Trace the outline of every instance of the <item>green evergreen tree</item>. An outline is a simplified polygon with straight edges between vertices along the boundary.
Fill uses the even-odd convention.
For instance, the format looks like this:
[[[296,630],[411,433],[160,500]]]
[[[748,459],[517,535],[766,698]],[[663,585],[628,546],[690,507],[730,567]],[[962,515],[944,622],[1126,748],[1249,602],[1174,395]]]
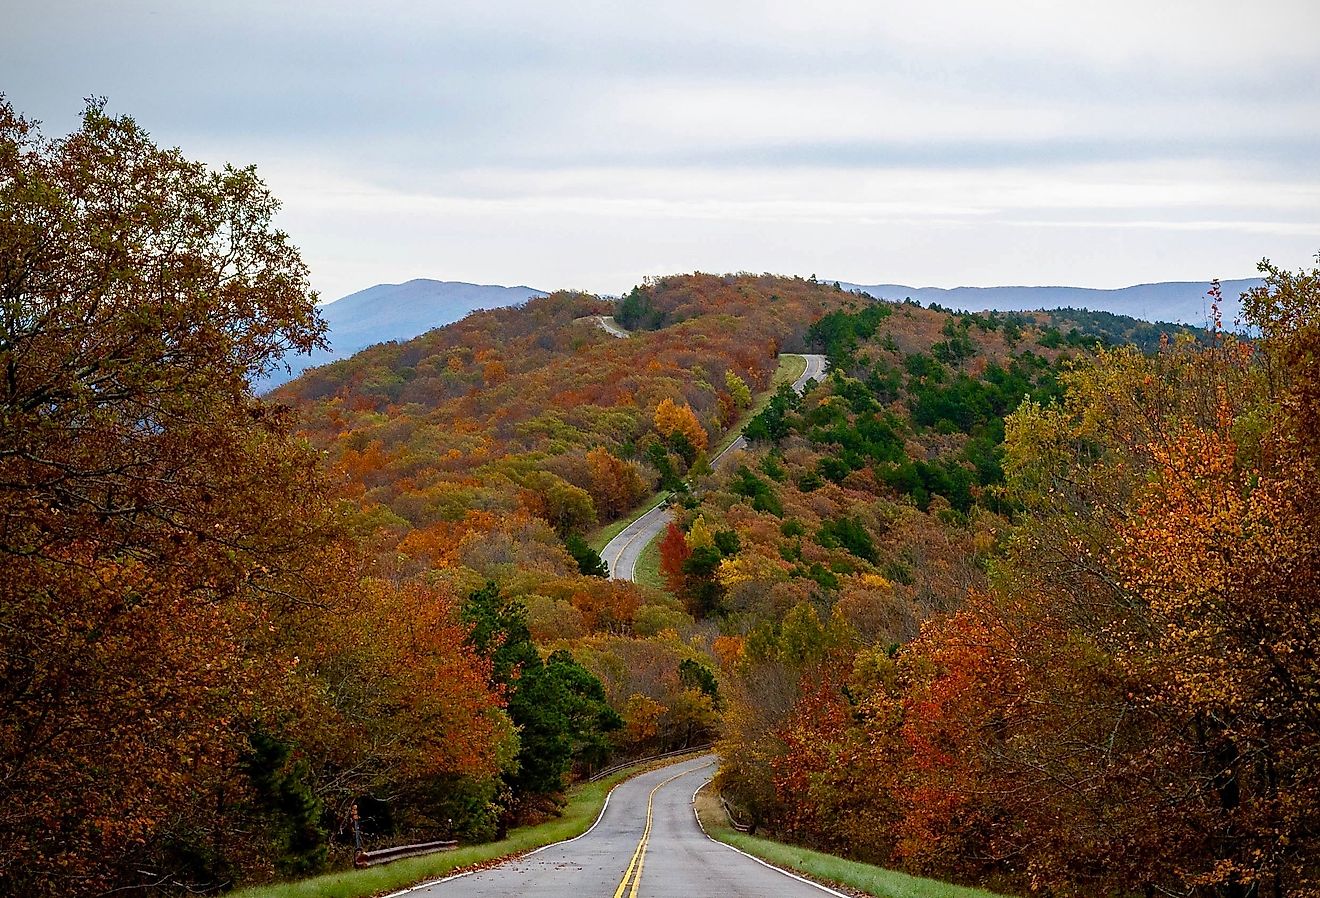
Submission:
[[[259,729],[249,737],[250,749],[241,760],[242,768],[247,775],[258,807],[267,815],[274,840],[281,847],[276,866],[285,875],[302,875],[317,872],[324,867],[327,855],[327,833],[322,824],[325,807],[309,785],[310,771],[305,760],[291,761],[292,746]]]
[[[569,535],[566,541],[566,548],[577,564],[582,575],[608,578],[609,574],[608,567],[599,554],[579,535],[575,533]]]
[[[576,759],[598,764],[609,753],[607,734],[624,726],[621,718],[608,704],[601,682],[563,650],[554,652],[543,662],[527,628],[526,611],[521,602],[502,595],[496,583],[490,582],[470,595],[462,616],[472,624],[471,644],[493,660],[492,680],[507,689],[507,710],[520,735],[516,772],[506,779],[515,796],[558,793],[564,789],[564,777]]]

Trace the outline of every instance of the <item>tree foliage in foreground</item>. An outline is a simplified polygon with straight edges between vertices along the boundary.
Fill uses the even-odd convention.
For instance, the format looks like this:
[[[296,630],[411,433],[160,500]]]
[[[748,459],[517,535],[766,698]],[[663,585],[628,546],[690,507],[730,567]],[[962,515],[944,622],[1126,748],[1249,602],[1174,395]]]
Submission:
[[[285,235],[271,225],[277,204],[251,169],[212,170],[156,146],[134,122],[89,105],[78,132],[50,141],[0,100],[0,673],[0,893],[75,896],[131,888],[221,888],[243,878],[315,869],[352,798],[370,792],[396,797],[446,776],[492,777],[499,744],[511,737],[479,659],[464,648],[454,606],[443,591],[369,581],[349,518],[327,500],[318,455],[292,437],[288,410],[254,400],[247,383],[276,364],[283,352],[316,346],[322,332],[305,267]]]
[[[85,864],[89,857],[117,858],[166,823],[203,780],[218,776],[235,746],[232,717],[256,713],[251,648],[266,643],[264,619],[273,607],[307,597],[298,582],[328,521],[305,497],[315,478],[315,458],[288,440],[281,413],[254,403],[245,384],[289,348],[310,349],[321,334],[302,261],[271,223],[276,204],[250,169],[214,172],[157,147],[128,119],[110,119],[92,104],[78,133],[52,143],[0,101],[0,512],[0,665],[0,768],[0,831],[6,834],[0,876],[36,889],[93,887],[102,870]]]
[[[919,871],[1066,894],[1315,895],[1320,887],[1320,576],[1320,405],[1320,271],[1287,273],[1265,263],[1266,286],[1246,296],[1246,309],[1263,336],[1257,345],[1221,335],[1208,345],[1180,339],[1152,357],[1131,349],[1108,350],[1062,377],[1067,394],[1060,404],[1027,403],[1009,418],[1005,462],[1008,490],[1023,511],[987,589],[974,590],[963,608],[926,626],[918,639],[901,648],[827,639],[820,654],[793,654],[783,633],[767,633],[730,663],[736,675],[726,785],[765,825],[799,840]]]

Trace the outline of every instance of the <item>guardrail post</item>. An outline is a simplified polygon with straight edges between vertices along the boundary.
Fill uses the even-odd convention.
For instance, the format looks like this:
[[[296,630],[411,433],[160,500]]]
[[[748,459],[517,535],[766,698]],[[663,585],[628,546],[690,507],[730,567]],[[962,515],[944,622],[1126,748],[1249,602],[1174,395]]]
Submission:
[[[693,754],[713,747],[713,743],[707,743],[702,745],[694,746],[673,751],[623,762],[613,765],[595,773],[588,778],[587,782],[595,782],[611,774],[635,765],[682,755]]]
[[[431,842],[404,845],[370,851],[361,852],[355,860],[355,867],[367,867],[400,859],[425,855],[442,851],[451,850],[457,846],[457,840],[440,840]]]

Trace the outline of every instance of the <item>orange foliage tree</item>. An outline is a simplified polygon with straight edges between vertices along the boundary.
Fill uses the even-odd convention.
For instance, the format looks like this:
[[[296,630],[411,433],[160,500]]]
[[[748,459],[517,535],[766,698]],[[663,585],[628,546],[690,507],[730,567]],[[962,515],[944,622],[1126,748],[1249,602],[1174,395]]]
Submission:
[[[0,367],[7,372],[0,410],[0,793],[0,891],[12,894],[100,894],[140,878],[136,870],[160,858],[172,824],[208,809],[233,773],[245,728],[287,689],[286,658],[266,653],[272,621],[292,604],[313,599],[321,582],[318,554],[337,537],[316,473],[317,459],[290,438],[287,414],[252,399],[247,380],[271,369],[285,350],[310,350],[322,333],[303,261],[272,221],[277,204],[251,169],[208,170],[156,145],[129,118],[111,119],[93,102],[73,135],[47,142],[0,97],[0,291],[7,299],[0,321]]]
[[[605,517],[614,518],[634,508],[646,495],[648,486],[636,463],[620,460],[602,446],[597,446],[586,453],[585,458],[589,469],[591,484],[590,490],[599,512]]]
[[[0,893],[75,896],[127,891],[213,889],[215,883],[313,871],[327,859],[326,819],[366,789],[394,796],[396,819],[441,814],[437,785],[481,781],[492,800],[494,776],[514,736],[445,591],[363,578],[382,520],[332,505],[319,454],[294,437],[289,409],[256,400],[248,387],[286,352],[316,346],[322,329],[300,255],[271,223],[278,205],[251,169],[211,170],[157,147],[129,118],[112,119],[92,103],[77,133],[47,142],[0,97],[0,290],[6,298],[0,321],[0,423],[0,843]],[[392,461],[381,442],[356,441],[343,466],[366,482]],[[417,546],[418,555],[445,557],[445,548]]]
[[[707,434],[689,405],[676,403],[672,399],[664,398],[657,407],[654,416],[655,430],[668,439],[674,438],[676,434],[681,435],[693,449],[700,451],[707,447]]]
[[[367,578],[328,615],[311,615],[296,635],[302,654],[297,674],[333,698],[331,706],[314,733],[321,756],[330,760],[335,771],[333,792],[325,795],[342,815],[357,796],[387,790],[414,795],[414,800],[399,802],[395,813],[431,818],[425,822],[434,827],[446,817],[446,808],[415,798],[437,780],[459,776],[486,780],[500,773],[500,755],[517,743],[499,697],[490,687],[491,664],[467,643],[470,627],[459,620],[460,601],[444,587],[411,583],[402,586]]]
[[[667,527],[665,534],[660,543],[660,563],[661,571],[671,592],[677,593],[682,590],[686,581],[685,563],[692,554],[684,532],[672,521]]]

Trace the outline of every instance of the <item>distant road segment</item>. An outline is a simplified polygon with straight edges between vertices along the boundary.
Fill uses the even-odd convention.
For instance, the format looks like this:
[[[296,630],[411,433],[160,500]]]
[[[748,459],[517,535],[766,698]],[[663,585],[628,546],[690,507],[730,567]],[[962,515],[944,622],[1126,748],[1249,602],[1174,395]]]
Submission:
[[[821,381],[827,368],[828,364],[826,357],[820,354],[801,354],[807,363],[803,374],[793,383],[793,390],[801,395],[806,385],[809,380]]]
[[[607,565],[612,579],[635,581],[636,564],[643,550],[664,530],[673,519],[673,511],[662,501],[632,522],[608,543],[600,553]],[[807,363],[804,372],[792,385],[794,391],[801,394],[809,380],[820,381],[828,365],[825,356],[817,354],[802,354]],[[712,468],[720,466],[734,451],[745,449],[748,444],[741,434],[711,460]]]
[[[668,527],[674,516],[666,501],[662,501],[629,524],[605,546],[600,555],[607,565],[612,579],[634,581],[637,561],[647,545]]]
[[[618,325],[612,316],[596,315],[598,316],[591,316],[598,326],[613,336],[619,338],[629,338],[632,334]]]

